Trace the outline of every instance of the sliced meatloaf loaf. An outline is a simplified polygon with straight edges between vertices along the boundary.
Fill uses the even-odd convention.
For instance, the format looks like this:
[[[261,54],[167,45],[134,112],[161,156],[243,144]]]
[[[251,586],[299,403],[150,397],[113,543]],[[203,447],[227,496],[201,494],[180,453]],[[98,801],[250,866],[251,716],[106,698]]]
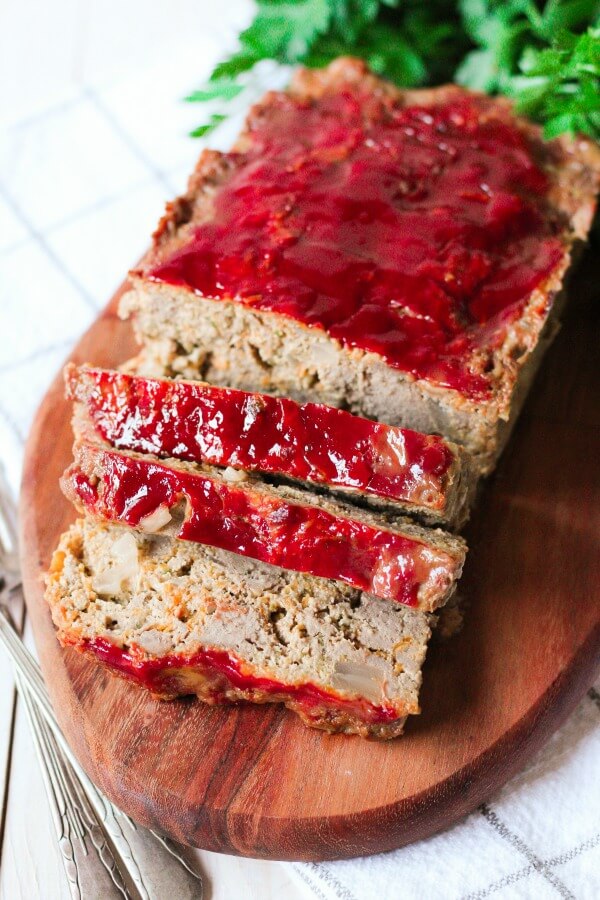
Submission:
[[[68,395],[76,401],[75,428],[117,448],[266,474],[342,493],[345,497],[416,516],[427,522],[458,527],[466,518],[475,480],[464,451],[436,436],[422,434],[360,418],[342,410],[318,404],[298,404],[292,400],[180,380],[155,379],[91,367],[70,366],[65,371]]]
[[[400,735],[406,715],[419,712],[418,698],[422,666],[430,633],[431,616],[327,581],[265,565],[227,552],[81,519],[61,539],[48,573],[46,594],[61,643],[90,655],[119,674],[150,689],[160,699],[192,694],[211,704],[242,700],[285,703],[310,726],[385,740]]]
[[[131,275],[132,289],[122,300],[122,315],[132,315],[143,348],[138,365],[140,373],[179,376],[342,407],[366,417],[428,433],[438,433],[468,448],[484,472],[491,468],[554,327],[552,321],[575,243],[588,235],[600,179],[600,150],[588,137],[543,142],[539,128],[513,114],[509,101],[475,94],[454,86],[402,92],[372,75],[360,61],[341,58],[323,70],[299,72],[287,93],[270,93],[251,112],[245,129],[231,153],[203,152],[185,194],[168,206],[149,253]]]
[[[341,582],[389,600],[428,611],[435,609],[449,598],[462,571],[466,551],[464,541],[440,530],[426,529],[408,522],[357,508],[287,486],[273,486],[237,472],[112,450],[86,442],[75,446],[75,461],[62,478],[62,489],[80,510],[107,521],[124,523],[151,533],[170,534],[180,539],[217,547],[277,566]]]

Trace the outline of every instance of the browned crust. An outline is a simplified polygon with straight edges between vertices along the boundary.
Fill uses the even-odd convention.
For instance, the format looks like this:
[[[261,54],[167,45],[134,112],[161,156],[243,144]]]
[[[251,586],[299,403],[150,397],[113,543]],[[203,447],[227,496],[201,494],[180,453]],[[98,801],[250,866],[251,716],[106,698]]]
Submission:
[[[534,291],[521,318],[509,329],[503,343],[491,354],[493,395],[487,402],[473,401],[456,390],[440,388],[421,378],[418,383],[422,392],[440,398],[455,408],[468,408],[491,419],[508,419],[512,394],[520,372],[537,343],[556,294],[562,290],[565,275],[571,263],[572,246],[578,241],[586,239],[596,207],[596,196],[600,187],[600,148],[589,138],[581,136],[572,139],[565,136],[551,142],[543,141],[540,127],[515,115],[510,100],[476,94],[483,117],[510,118],[527,137],[538,162],[547,172],[550,183],[548,203],[564,222],[564,256],[544,284]],[[153,246],[137,268],[130,273],[133,283],[142,283],[148,271],[186,242],[190,229],[212,216],[212,197],[235,167],[235,160],[216,151],[204,150],[189,180],[187,192],[170,204],[154,235]],[[472,92],[454,85],[414,90],[400,90],[372,74],[363,62],[349,57],[341,57],[323,69],[297,71],[289,88],[290,94],[309,100],[338,91],[342,85],[360,85],[361,89],[411,105],[436,106],[460,96],[474,96]],[[247,135],[264,116],[268,116],[274,94],[269,92],[250,112],[245,128],[234,147],[234,152],[244,153]],[[489,369],[490,358],[487,350],[479,362]],[[414,381],[414,377],[399,371],[398,378]]]

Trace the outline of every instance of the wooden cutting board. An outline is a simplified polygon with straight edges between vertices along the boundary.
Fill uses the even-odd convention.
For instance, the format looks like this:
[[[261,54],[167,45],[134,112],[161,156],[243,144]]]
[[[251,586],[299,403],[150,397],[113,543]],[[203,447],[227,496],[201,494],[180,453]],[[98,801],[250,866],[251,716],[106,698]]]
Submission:
[[[551,349],[500,467],[486,486],[467,533],[471,551],[460,588],[468,606],[464,631],[445,645],[432,645],[426,664],[421,716],[411,720],[401,740],[378,744],[347,736],[331,736],[305,728],[294,715],[277,706],[210,708],[189,699],[162,704],[57,643],[44,599],[41,578],[60,533],[74,517],[56,482],[71,458],[70,410],[64,399],[60,373],[40,406],[28,443],[21,500],[22,550],[27,603],[46,681],[61,725],[84,768],[107,795],[138,822],[160,828],[180,841],[208,849],[264,858],[314,860],[354,856],[393,849],[447,827],[489,797],[529,759],[573,709],[598,672],[600,649],[600,304],[595,293],[590,253],[573,287],[569,318]],[[74,350],[73,360],[115,367],[134,352],[130,327],[115,316],[117,295]]]

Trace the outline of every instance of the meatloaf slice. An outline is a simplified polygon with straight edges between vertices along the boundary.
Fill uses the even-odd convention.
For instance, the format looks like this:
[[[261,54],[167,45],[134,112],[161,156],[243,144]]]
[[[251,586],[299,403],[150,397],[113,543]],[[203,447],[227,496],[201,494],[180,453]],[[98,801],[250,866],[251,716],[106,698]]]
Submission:
[[[575,243],[588,235],[600,179],[600,150],[585,137],[544,142],[538,127],[514,115],[509,102],[451,87],[403,92],[375,77],[358,60],[340,59],[321,71],[299,71],[287,93],[270,93],[251,112],[245,129],[231,153],[203,152],[184,196],[169,204],[149,253],[131,275],[132,289],[122,300],[121,315],[133,315],[142,350],[138,368],[145,374],[180,376],[343,407],[356,414],[427,433],[438,433],[468,448],[484,473],[493,466],[534,371],[554,331],[558,301]]]
[[[91,367],[69,365],[65,371],[68,395],[76,401],[75,430],[91,433],[115,448],[271,475],[343,493],[348,499],[364,500],[375,506],[417,516],[428,523],[459,525],[465,520],[475,481],[464,451],[436,436],[430,436],[360,418],[342,410],[318,404],[298,404],[292,400],[212,386],[204,383],[149,378]]]
[[[406,715],[419,713],[418,698],[422,667],[433,617],[325,580],[282,570],[227,552],[87,520],[79,520],[61,538],[47,577],[46,595],[61,643],[91,656],[116,673],[150,689],[158,699],[194,694],[209,704],[246,700],[258,703],[283,702],[310,726],[384,740],[400,735]]]
[[[404,520],[397,520],[285,486],[275,487],[253,479],[239,480],[240,473],[234,472],[235,481],[229,481],[227,471],[170,460],[164,462],[149,456],[110,450],[82,442],[75,447],[75,461],[62,479],[62,489],[79,509],[104,520],[124,523],[148,532],[170,534],[181,539],[232,551],[270,564],[324,578],[333,579],[384,598],[431,612],[449,598],[461,573],[466,552],[463,540],[439,530],[428,530]]]

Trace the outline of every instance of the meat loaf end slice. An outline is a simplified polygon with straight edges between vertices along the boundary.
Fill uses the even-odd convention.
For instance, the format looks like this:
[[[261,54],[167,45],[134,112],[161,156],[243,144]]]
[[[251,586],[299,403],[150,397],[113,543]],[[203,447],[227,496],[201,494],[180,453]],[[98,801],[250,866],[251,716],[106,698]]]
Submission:
[[[376,506],[415,516],[428,523],[458,527],[465,521],[476,480],[464,451],[434,435],[424,435],[358,417],[339,409],[317,404],[298,404],[291,400],[182,380],[153,379],[110,370],[70,364],[65,371],[68,395],[76,401],[75,430],[92,433],[118,449],[152,453],[159,456],[256,472],[324,488]]]
[[[107,666],[111,671],[151,690],[158,699],[194,694],[209,704],[246,700],[257,703],[283,702],[312,727],[380,739],[399,736],[407,715],[419,713],[418,696],[432,617],[327,581],[279,569],[218,550],[84,519],[78,521],[61,538],[47,577],[46,595],[61,644],[77,649]]]
[[[61,482],[64,493],[81,510],[105,520],[118,522],[155,533],[169,533],[178,538],[229,550],[270,564],[345,583],[383,598],[431,612],[451,596],[462,569],[466,552],[463,540],[440,530],[426,529],[405,521],[370,512],[286,486],[272,486],[253,479],[230,481],[223,470],[169,460],[164,462],[149,456],[106,449],[87,442],[75,446],[75,462],[67,471]]]
[[[132,290],[122,299],[122,315],[132,315],[143,350],[137,367],[145,374],[172,375],[345,407],[356,414],[427,433],[438,432],[474,454],[482,471],[490,471],[554,328],[560,295],[575,243],[588,235],[600,179],[600,150],[584,137],[544,142],[538,127],[514,114],[507,100],[481,96],[453,86],[421,91],[400,91],[372,75],[361,62],[342,58],[321,71],[299,72],[287,94],[270,93],[250,114],[246,128],[231,154],[203,153],[185,195],[169,205],[148,255],[132,274]]]

